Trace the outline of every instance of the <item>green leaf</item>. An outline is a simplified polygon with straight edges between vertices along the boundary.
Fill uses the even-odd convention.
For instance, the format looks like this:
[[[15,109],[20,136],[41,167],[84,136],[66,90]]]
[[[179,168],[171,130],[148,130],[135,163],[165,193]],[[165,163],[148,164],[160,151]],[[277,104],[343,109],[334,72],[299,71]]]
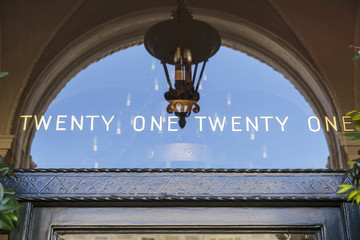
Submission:
[[[13,211],[14,213],[17,217],[18,221],[15,222],[16,227],[17,226],[20,224],[22,217],[22,208],[19,208]]]
[[[356,164],[355,166],[354,164],[353,169],[353,170],[350,175],[351,175],[353,179],[358,179],[359,174],[359,170]]]
[[[349,196],[347,200],[348,201],[352,200],[358,193],[358,190],[355,190],[351,192],[350,191]]]
[[[21,208],[21,204],[14,198],[10,196],[5,196],[0,203],[0,212],[6,212],[18,209],[19,208]]]
[[[346,133],[345,136],[354,137],[360,136],[360,133]]]
[[[352,119],[352,120],[357,121],[355,120],[360,120],[360,114],[357,114],[353,116]]]
[[[10,170],[10,168],[8,167],[4,167],[0,168],[0,174],[1,176],[5,176]]]
[[[354,56],[352,59],[352,61],[355,61],[360,60],[360,55],[356,55],[358,56]]]
[[[352,172],[351,170],[350,174],[353,179],[358,179],[359,177],[359,166],[356,164],[354,164],[352,168]]]
[[[3,77],[7,76],[8,74],[8,72],[0,72],[0,78]]]
[[[4,195],[4,189],[2,184],[0,182],[0,201],[3,199]]]
[[[355,187],[351,185],[345,185],[347,184],[343,185],[339,185],[340,188],[343,188],[341,189],[336,193],[340,194],[346,192],[351,189]]]
[[[360,202],[360,194],[358,194],[355,198],[356,203],[359,204]]]
[[[8,175],[15,177],[17,177],[13,171],[14,170],[9,170]]]
[[[355,159],[348,162],[348,164],[356,163],[360,164],[360,158],[356,159]]]
[[[353,164],[360,164],[358,161],[353,160],[351,161],[350,161],[346,164],[350,164],[348,165]]]
[[[348,116],[359,111],[355,110],[352,110],[354,111],[350,111],[346,113],[346,116]]]
[[[1,213],[0,214],[0,229],[5,230],[11,230],[15,228],[14,224],[12,220],[7,214]]]
[[[350,140],[355,141],[360,140],[360,133],[346,133],[345,136],[353,138]]]
[[[360,131],[360,121],[359,120],[355,121],[355,124],[354,125],[356,130]]]
[[[5,167],[0,168],[0,175],[4,176],[8,174],[12,176],[14,176],[14,174],[12,170],[14,165],[12,164],[10,165],[9,165]]]
[[[18,221],[18,217],[12,212],[11,211],[7,213],[8,217],[13,220],[16,221]]]
[[[13,195],[15,194],[15,191],[12,189],[4,189],[4,194]]]

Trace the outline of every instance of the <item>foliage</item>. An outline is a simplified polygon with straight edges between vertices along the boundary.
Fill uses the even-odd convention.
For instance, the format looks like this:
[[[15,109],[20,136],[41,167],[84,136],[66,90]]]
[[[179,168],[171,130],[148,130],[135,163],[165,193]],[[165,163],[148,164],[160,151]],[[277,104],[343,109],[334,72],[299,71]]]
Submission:
[[[3,77],[7,76],[8,74],[8,72],[0,72],[0,78]]]
[[[340,189],[337,193],[340,194],[345,192],[348,197],[348,201],[356,202],[358,205],[360,202],[360,158],[359,158],[351,160],[347,163],[349,164],[353,164],[353,167],[347,171],[344,177],[344,178],[349,175],[351,176],[352,180],[352,185],[347,184],[339,185]],[[352,121],[353,119],[355,129],[360,132],[360,113],[358,110],[354,110],[349,112],[345,115],[350,116],[352,116]],[[360,139],[360,133],[348,133],[344,135],[350,137],[352,141],[359,141]],[[360,50],[358,50],[356,56],[352,57],[352,61],[355,61],[360,60]],[[359,156],[360,154],[360,149],[358,152]]]
[[[5,188],[0,181],[0,230],[10,230],[14,229],[17,225],[20,219],[21,213],[21,204],[11,195],[15,194],[14,190]],[[5,166],[5,160],[0,156],[0,176],[3,177],[15,176],[12,170],[14,165]],[[0,72],[0,78],[7,76],[9,72]]]
[[[0,230],[10,230],[14,229],[17,225],[19,221],[21,214],[21,204],[11,195],[15,194],[14,190],[4,188],[0,181]],[[5,166],[5,163],[2,157],[0,155],[0,176],[4,177],[15,176],[12,170],[14,165]]]
[[[355,61],[360,60],[360,50],[358,50],[357,53],[357,55],[352,58],[352,61]]]
[[[360,131],[360,112],[357,110],[353,110],[355,111],[351,111],[347,113],[346,112],[346,116],[352,116],[352,121],[353,119],[355,129],[358,131]],[[360,140],[360,133],[348,133],[344,135],[353,138],[350,140],[355,141]]]
[[[348,197],[348,201],[356,201],[357,205],[358,204],[360,203],[360,158],[359,158],[351,160],[347,163],[349,164],[353,164],[353,167],[346,172],[345,177],[349,175],[351,176],[352,181],[352,185],[347,184],[339,185],[340,189],[337,193],[340,194],[345,192]],[[356,130],[360,131],[360,112],[356,110],[352,111],[351,111],[346,114],[348,116],[352,116],[352,118]],[[344,135],[350,137],[352,141],[359,141],[360,139],[360,133],[348,133]],[[359,156],[360,154],[360,149],[358,152]]]

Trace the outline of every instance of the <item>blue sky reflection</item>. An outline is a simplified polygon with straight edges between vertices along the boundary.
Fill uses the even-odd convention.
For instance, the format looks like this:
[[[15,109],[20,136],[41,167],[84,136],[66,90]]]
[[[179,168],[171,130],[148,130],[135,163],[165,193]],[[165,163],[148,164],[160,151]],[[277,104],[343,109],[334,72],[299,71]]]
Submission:
[[[230,168],[325,168],[329,153],[323,131],[313,132],[309,130],[307,119],[314,114],[309,105],[291,83],[280,74],[265,64],[242,53],[222,46],[218,53],[209,60],[201,86],[199,104],[201,109],[198,114],[191,114],[184,129],[180,129],[176,124],[169,124],[172,115],[166,113],[167,103],[163,96],[167,86],[164,73],[159,61],[150,56],[142,46],[135,46],[107,57],[91,65],[79,73],[69,82],[52,103],[45,114],[45,119],[53,116],[46,131],[42,125],[37,132],[32,145],[31,154],[35,163],[42,168]],[[79,121],[83,115],[83,128],[81,131],[73,122],[73,131],[71,124],[71,116]],[[60,118],[62,131],[56,131],[56,120],[59,115],[66,115]],[[246,117],[254,123],[257,117],[258,123],[258,132],[246,121]],[[216,117],[220,124],[224,123],[222,132],[219,124],[213,130]],[[173,68],[169,65],[170,75],[174,77]],[[142,128],[143,118],[146,122],[142,131],[135,131]],[[110,121],[114,117],[108,125],[109,131],[106,130],[106,121]],[[162,130],[157,129],[162,121]],[[91,128],[91,117],[93,121],[93,132]],[[266,131],[266,121],[268,121],[268,131]]]

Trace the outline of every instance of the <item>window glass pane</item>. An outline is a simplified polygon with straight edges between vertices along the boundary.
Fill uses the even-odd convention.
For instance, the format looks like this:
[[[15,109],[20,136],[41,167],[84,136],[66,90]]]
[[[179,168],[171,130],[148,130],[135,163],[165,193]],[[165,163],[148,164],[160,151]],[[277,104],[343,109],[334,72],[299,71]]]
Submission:
[[[224,47],[208,61],[200,87],[200,113],[191,114],[184,129],[180,129],[173,114],[167,114],[166,109],[168,104],[163,95],[168,90],[162,65],[145,51],[144,46],[137,46],[116,53],[89,66],[74,77],[59,94],[49,107],[41,123],[41,115],[27,119],[29,124],[35,124],[39,129],[36,133],[32,146],[31,153],[33,160],[39,168],[325,168],[329,154],[324,134],[321,130],[311,131],[308,125],[308,119],[315,114],[304,98],[287,79],[267,65],[240,52]],[[174,70],[172,66],[168,66],[171,78],[174,79]],[[312,130],[316,129],[316,119],[312,119]]]
[[[249,234],[158,234],[149,234],[145,235],[135,234],[130,235],[126,234],[64,234],[59,236],[57,240],[315,240],[317,239],[315,234],[305,234],[275,233],[260,233],[262,234],[254,233]]]

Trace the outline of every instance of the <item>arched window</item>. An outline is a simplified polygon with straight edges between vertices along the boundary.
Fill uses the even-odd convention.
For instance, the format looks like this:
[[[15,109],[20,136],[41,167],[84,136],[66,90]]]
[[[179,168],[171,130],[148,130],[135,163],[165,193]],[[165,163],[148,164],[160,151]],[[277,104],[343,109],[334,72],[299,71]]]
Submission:
[[[38,128],[30,150],[33,160],[40,168],[325,168],[329,154],[324,134],[317,127],[317,121],[310,106],[292,84],[280,74],[265,64],[240,52],[224,47],[209,61],[200,88],[200,112],[189,117],[185,129],[180,129],[172,115],[166,113],[167,103],[163,96],[167,86],[162,67],[158,61],[150,56],[142,46],[136,46],[113,54],[91,65],[76,75],[58,95],[49,107],[41,121],[41,116],[37,116]]]

